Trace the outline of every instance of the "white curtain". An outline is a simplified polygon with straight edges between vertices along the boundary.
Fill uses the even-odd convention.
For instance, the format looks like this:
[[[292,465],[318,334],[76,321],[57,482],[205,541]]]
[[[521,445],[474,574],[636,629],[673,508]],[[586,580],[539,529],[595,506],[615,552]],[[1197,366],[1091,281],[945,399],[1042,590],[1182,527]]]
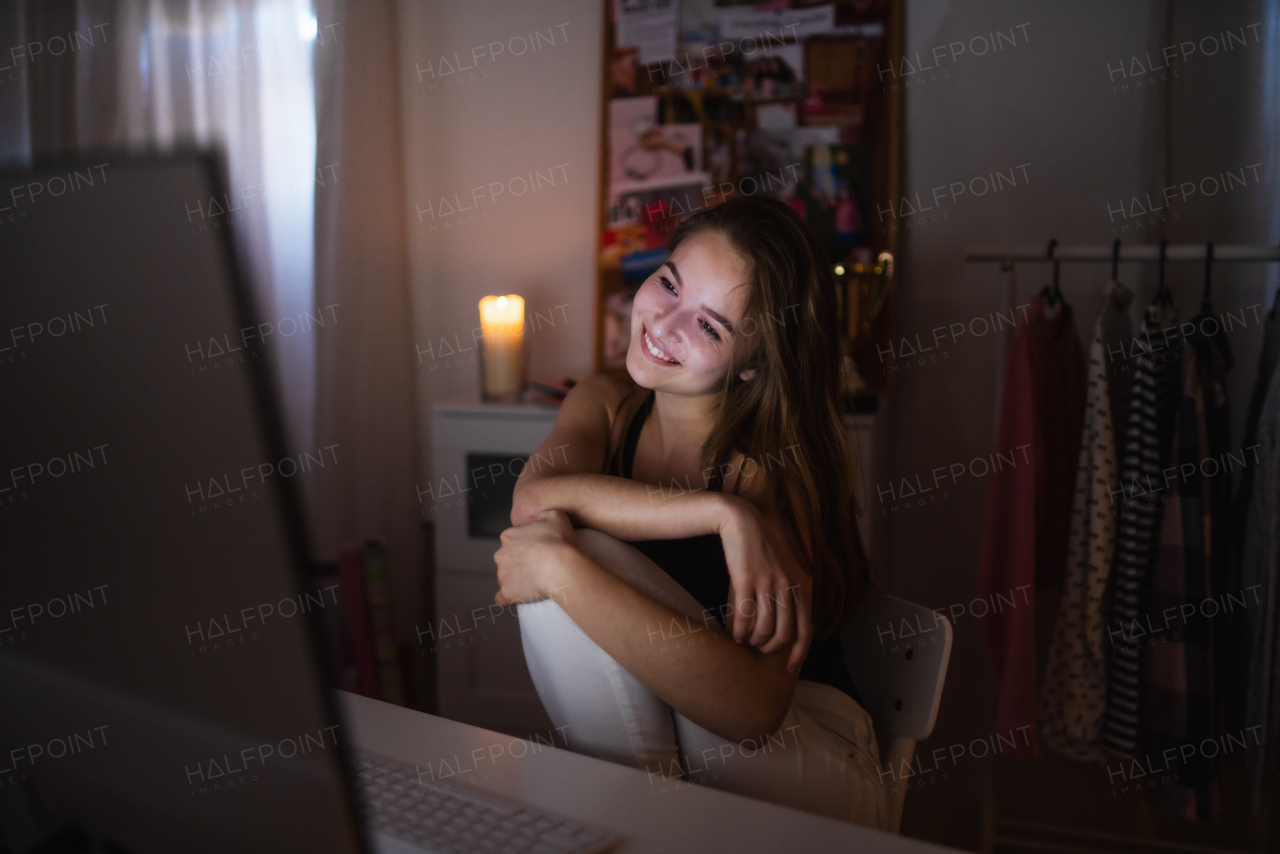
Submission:
[[[313,312],[314,266],[313,208],[316,192],[341,177],[316,162],[313,51],[324,45],[310,0],[39,0],[25,5],[24,41],[49,47],[20,58],[31,101],[30,153],[36,157],[104,148],[168,150],[180,145],[218,146],[225,152],[230,184],[225,210],[201,207],[187,212],[193,222],[220,227],[230,223],[247,259],[261,317],[274,328],[263,340],[276,368],[289,443],[299,450],[314,448],[315,347],[320,328],[298,323],[302,313]],[[53,55],[62,45],[60,39],[76,46]]]
[[[1260,140],[1264,152],[1273,164],[1280,163],[1280,3],[1266,2],[1262,6],[1264,58],[1262,64],[1264,75]],[[1274,191],[1280,176],[1273,172],[1268,178],[1273,191],[1269,195],[1270,207],[1267,240],[1274,244],[1280,244],[1280,192]],[[1265,304],[1269,307],[1274,304],[1277,291],[1280,287],[1280,269],[1269,263]]]
[[[302,479],[315,557],[332,559],[341,547],[374,535],[387,539],[398,637],[410,642],[424,605],[421,567],[423,543],[417,493],[417,410],[405,216],[395,0],[318,0],[318,13],[310,0],[31,0],[17,8],[0,6],[0,35],[7,45],[75,38],[78,49],[35,59],[20,70],[26,86],[0,88],[0,119],[22,121],[23,133],[0,132],[0,162],[36,158],[105,147],[165,150],[182,144],[219,145],[226,153],[230,184],[226,210],[190,209],[187,216],[209,225],[230,223],[248,261],[260,314],[278,330],[266,340],[281,392],[288,439],[296,451],[333,446],[338,465],[323,478]],[[293,323],[307,312],[326,325]]]
[[[317,270],[315,304],[336,304],[339,320],[331,333],[317,337],[317,430],[330,443],[338,443],[344,460],[334,471],[338,483],[319,490],[308,484],[317,554],[332,554],[341,544],[374,534],[387,539],[398,638],[411,644],[431,590],[423,587],[421,525],[416,482],[418,470],[417,384],[409,275],[400,100],[402,68],[399,57],[396,0],[316,0],[321,29],[333,36],[332,48],[316,49],[319,163],[339,163],[340,181],[316,194]]]

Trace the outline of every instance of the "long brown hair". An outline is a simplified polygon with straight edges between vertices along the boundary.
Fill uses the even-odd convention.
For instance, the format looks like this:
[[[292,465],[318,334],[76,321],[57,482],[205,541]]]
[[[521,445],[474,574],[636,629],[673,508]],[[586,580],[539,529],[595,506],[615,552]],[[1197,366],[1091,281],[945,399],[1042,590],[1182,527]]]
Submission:
[[[771,493],[790,541],[786,544],[813,575],[813,627],[817,638],[830,636],[876,587],[858,526],[855,459],[845,430],[839,396],[840,362],[835,280],[821,248],[799,215],[786,202],[767,196],[733,196],[714,207],[684,217],[673,230],[666,247],[672,251],[692,235],[706,229],[716,229],[748,260],[750,288],[739,330],[754,328],[756,344],[747,362],[734,370],[745,342],[735,335],[715,423],[701,451],[703,469],[710,472],[710,489],[724,489],[722,475],[735,451],[756,463],[753,480],[763,475],[765,494]],[[806,526],[812,553],[801,535],[801,525]],[[755,372],[747,381],[738,374],[749,367]]]

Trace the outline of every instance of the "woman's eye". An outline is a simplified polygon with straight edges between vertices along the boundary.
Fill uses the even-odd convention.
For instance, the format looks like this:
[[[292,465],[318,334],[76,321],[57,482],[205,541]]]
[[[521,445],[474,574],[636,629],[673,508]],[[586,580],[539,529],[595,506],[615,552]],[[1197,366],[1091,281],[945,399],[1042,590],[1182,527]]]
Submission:
[[[703,329],[703,331],[716,340],[720,340],[721,336],[717,332],[714,327],[704,320],[699,319],[699,323]],[[662,286],[666,288],[671,293],[675,293],[674,287],[669,279],[665,276],[660,276],[659,280]]]

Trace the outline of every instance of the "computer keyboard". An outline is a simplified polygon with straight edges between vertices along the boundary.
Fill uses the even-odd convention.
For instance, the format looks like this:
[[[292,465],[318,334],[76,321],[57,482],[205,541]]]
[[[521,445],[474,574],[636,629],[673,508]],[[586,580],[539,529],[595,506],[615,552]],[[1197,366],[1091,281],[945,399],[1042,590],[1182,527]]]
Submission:
[[[620,839],[616,833],[471,787],[456,791],[422,778],[414,767],[362,752],[356,758],[358,776],[371,829],[380,836],[387,836],[427,853],[472,854],[476,852],[509,852],[521,854],[594,854],[610,850]]]

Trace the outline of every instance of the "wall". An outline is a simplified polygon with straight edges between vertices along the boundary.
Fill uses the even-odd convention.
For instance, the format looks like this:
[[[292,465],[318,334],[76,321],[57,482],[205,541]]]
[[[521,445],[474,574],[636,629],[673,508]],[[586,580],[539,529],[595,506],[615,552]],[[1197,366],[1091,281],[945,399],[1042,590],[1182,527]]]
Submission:
[[[479,324],[477,304],[483,295],[517,293],[525,297],[527,314],[536,331],[530,332],[532,374],[549,376],[590,371],[593,341],[599,148],[600,53],[603,5],[592,0],[568,0],[531,4],[486,0],[455,2],[404,2],[400,7],[410,257],[418,356],[424,469],[430,465],[430,411],[433,402],[478,392],[480,379],[473,332]]]

